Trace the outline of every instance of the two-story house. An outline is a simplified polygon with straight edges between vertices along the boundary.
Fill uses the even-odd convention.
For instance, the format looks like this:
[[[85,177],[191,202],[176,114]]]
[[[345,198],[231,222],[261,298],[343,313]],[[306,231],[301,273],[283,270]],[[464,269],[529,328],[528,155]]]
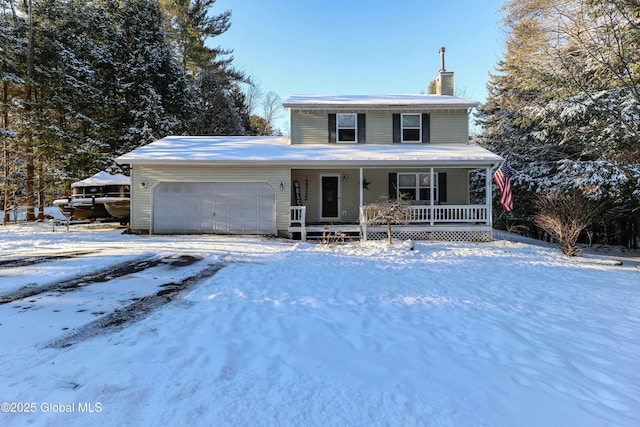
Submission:
[[[283,103],[290,111],[291,137],[207,137],[169,136],[117,158],[117,162],[131,166],[131,210],[130,225],[132,230],[158,234],[175,233],[213,233],[281,235],[305,238],[336,230],[359,235],[369,239],[386,237],[386,227],[368,223],[364,207],[383,196],[411,198],[411,212],[406,222],[393,228],[398,238],[487,241],[491,239],[491,175],[503,158],[469,142],[469,113],[478,103],[453,96],[453,73],[444,71],[444,63],[436,79],[437,95],[295,95]],[[472,205],[470,197],[470,172],[478,169],[486,171],[484,202]]]

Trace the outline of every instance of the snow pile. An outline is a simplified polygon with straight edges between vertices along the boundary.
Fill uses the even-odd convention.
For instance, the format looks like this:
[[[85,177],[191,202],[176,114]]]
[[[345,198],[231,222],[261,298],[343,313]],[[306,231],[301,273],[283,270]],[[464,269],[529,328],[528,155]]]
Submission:
[[[631,426],[640,424],[640,291],[637,267],[570,262],[554,249],[501,241],[482,245],[414,242],[410,244],[356,243],[332,247],[258,238],[195,236],[142,237],[122,235],[116,230],[57,233],[7,227],[0,228],[2,257],[22,255],[38,250],[100,250],[86,262],[94,268],[111,265],[118,256],[138,256],[151,252],[196,254],[211,262],[225,262],[227,266],[185,295],[124,330],[91,338],[64,349],[46,348],[43,342],[19,343],[16,323],[0,320],[0,341],[13,343],[0,349],[0,400],[11,402],[91,403],[101,411],[64,413],[0,414],[3,425],[259,425],[364,425],[458,426],[463,425],[530,425]],[[42,307],[34,324],[34,311],[22,311],[0,304],[0,319],[22,317],[29,328],[47,328],[56,314]],[[13,267],[10,274],[35,281],[59,261],[27,267]],[[153,278],[141,273],[126,279],[128,288],[144,287]],[[96,299],[103,297],[113,281],[95,291]],[[73,261],[68,261],[70,275],[74,273]]]

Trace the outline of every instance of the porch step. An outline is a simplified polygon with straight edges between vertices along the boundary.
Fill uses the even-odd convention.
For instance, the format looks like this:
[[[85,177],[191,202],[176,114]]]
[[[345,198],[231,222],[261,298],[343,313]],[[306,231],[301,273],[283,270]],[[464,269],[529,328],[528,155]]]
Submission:
[[[361,234],[359,230],[348,230],[344,231],[340,230],[307,230],[306,239],[319,241],[327,243],[340,243],[350,241],[357,241],[361,240]]]

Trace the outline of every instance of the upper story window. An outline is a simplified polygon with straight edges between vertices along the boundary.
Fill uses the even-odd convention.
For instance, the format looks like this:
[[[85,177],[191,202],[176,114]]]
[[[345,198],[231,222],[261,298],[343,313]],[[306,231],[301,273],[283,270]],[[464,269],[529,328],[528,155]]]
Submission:
[[[355,143],[358,141],[357,130],[357,114],[337,114],[336,119],[337,143]]]
[[[422,119],[421,114],[402,114],[401,120],[401,124],[402,130],[401,129],[402,138],[401,142],[418,143],[422,142],[422,138],[421,134],[422,130],[421,123]]]
[[[365,143],[366,139],[366,117],[364,113],[343,113],[337,114],[333,113],[329,113],[327,117],[328,121],[328,142],[333,143]]]
[[[393,143],[429,143],[431,139],[430,122],[430,113],[392,113],[393,133]]]

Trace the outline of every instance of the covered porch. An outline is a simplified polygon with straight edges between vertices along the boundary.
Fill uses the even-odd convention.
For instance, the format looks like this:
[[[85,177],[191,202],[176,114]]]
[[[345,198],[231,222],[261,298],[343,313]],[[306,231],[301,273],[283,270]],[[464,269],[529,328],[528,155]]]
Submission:
[[[393,237],[399,239],[464,241],[489,241],[491,237],[491,180],[494,164],[466,164],[442,163],[437,165],[425,166],[406,165],[365,167],[336,169],[291,169],[292,190],[288,232],[295,238],[306,239],[325,239],[332,236],[366,240],[387,239],[387,224],[373,221],[367,215],[367,206],[384,198],[395,199],[402,197],[410,200],[410,205],[405,219],[392,225]],[[470,180],[472,171],[483,170],[485,176],[480,196],[472,197]]]

